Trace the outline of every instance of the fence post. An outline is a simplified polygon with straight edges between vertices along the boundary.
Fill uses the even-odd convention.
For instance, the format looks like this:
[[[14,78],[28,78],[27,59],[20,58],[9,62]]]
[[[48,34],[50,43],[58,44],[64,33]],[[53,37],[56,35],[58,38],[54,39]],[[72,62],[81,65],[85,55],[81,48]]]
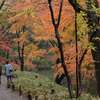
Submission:
[[[51,94],[54,94],[55,91],[52,87],[51,92]]]
[[[12,85],[12,90],[15,90],[15,86],[13,82]]]
[[[22,95],[21,89],[21,85],[19,85],[19,95]]]
[[[29,90],[28,92],[28,96],[27,94],[28,100],[32,100],[32,96]]]
[[[38,96],[35,96],[35,100],[37,100]]]

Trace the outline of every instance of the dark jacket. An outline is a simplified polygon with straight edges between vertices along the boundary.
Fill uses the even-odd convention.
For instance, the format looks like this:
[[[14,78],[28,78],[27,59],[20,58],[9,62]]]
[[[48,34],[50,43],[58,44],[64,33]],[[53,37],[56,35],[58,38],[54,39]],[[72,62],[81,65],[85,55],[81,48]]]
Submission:
[[[0,63],[0,76],[2,73],[2,67]]]

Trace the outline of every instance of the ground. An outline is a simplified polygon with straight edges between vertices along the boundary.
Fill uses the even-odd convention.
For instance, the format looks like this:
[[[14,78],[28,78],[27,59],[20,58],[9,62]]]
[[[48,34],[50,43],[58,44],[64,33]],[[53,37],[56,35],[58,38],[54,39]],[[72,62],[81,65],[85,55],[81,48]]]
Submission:
[[[7,87],[7,80],[6,76],[2,75],[1,78],[0,91],[0,100],[28,100],[28,98],[26,96],[22,95],[20,97],[19,92],[15,91],[12,91],[12,89],[8,88]],[[14,80],[14,79],[13,78],[13,80]]]

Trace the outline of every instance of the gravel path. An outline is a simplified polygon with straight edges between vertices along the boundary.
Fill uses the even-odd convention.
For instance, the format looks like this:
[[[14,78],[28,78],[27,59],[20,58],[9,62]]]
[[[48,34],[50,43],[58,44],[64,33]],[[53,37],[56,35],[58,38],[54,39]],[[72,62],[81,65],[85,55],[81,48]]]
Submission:
[[[0,91],[0,100],[28,100],[28,98],[22,95],[21,97],[17,91],[11,91],[13,90],[9,88],[8,90],[7,87],[7,80],[6,76],[2,75],[1,78]]]

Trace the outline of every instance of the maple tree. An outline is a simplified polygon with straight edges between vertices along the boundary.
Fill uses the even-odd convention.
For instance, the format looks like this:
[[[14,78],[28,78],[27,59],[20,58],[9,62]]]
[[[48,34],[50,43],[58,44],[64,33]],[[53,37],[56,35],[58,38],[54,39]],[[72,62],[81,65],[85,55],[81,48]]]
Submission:
[[[30,2],[28,4],[24,3],[26,1],[22,2],[22,3],[19,4],[19,2],[16,7],[14,7],[16,13],[17,10],[18,14],[15,15],[14,17],[9,18],[9,20],[11,22],[11,21],[15,21],[16,20],[18,22],[13,24],[13,26],[11,28],[12,31],[16,33],[15,30],[17,30],[18,31],[19,30],[20,33],[20,30],[23,30],[23,26],[27,27],[26,26],[29,23],[31,22],[24,19],[21,19],[23,15],[23,12],[25,13],[25,17],[26,17],[26,19],[31,19],[31,18],[29,18],[30,16],[29,15],[30,13],[29,12],[26,12],[27,10],[29,11],[28,9],[30,8],[26,9],[25,8],[27,8],[29,4],[30,5]],[[23,48],[22,48],[22,57],[20,56],[21,54],[20,54],[20,50],[19,50],[20,48],[18,39],[14,39],[15,41],[18,42],[18,51],[19,51],[19,56],[21,59],[20,60],[23,66],[23,54],[24,52],[23,51],[24,50],[24,44],[23,43],[24,43],[26,38],[23,39],[23,37],[20,37],[20,42],[22,42],[22,46]],[[50,37],[47,37],[47,36],[37,37],[36,39],[39,39],[40,38],[40,39],[43,38],[44,40],[47,40],[50,39],[50,37],[53,37],[51,39],[57,42],[53,34],[52,35],[51,34],[48,34]],[[63,34],[65,34],[65,32],[63,32],[63,33],[61,32],[62,33],[62,36],[61,36],[63,39],[61,39],[61,41],[66,43],[64,39],[64,35]],[[55,49],[56,50],[56,54],[57,54],[57,59],[59,58],[59,49]],[[66,23],[64,23],[64,25],[61,26],[62,29],[62,31],[65,31],[65,29],[64,29],[67,22]],[[47,25],[45,24],[46,26],[44,26],[44,29],[46,29],[45,31],[48,31],[48,27],[46,27]],[[59,71],[61,72],[63,72],[63,69],[61,68],[60,70],[59,69],[57,74],[59,74]],[[28,56],[31,57],[30,55],[32,54],[33,57],[33,50],[32,50],[32,53]],[[17,33],[17,35],[19,39],[19,33]],[[19,13],[19,10],[22,10],[22,12]],[[49,53],[53,49],[49,50]],[[49,29],[53,29],[50,27]],[[70,32],[74,29],[70,30]],[[23,2],[25,5],[23,5]],[[65,16],[62,19],[65,18]],[[49,30],[49,33],[50,33],[50,30]],[[59,48],[59,45],[58,45],[58,48]],[[70,81],[70,84],[71,84],[71,81]],[[17,8],[19,8],[18,10]],[[25,11],[23,11],[25,9]],[[38,12],[36,14],[38,14]],[[17,26],[15,27],[15,25]],[[20,27],[22,28],[20,29]],[[43,28],[42,26],[41,28]],[[23,34],[23,32],[21,34]],[[40,54],[39,52],[38,54]],[[63,57],[62,59],[64,59]],[[22,66],[21,68],[23,68]],[[22,7],[20,8],[20,7]],[[19,27],[19,26],[21,26]],[[72,27],[73,28],[73,26]],[[57,30],[57,31],[59,31]],[[69,52],[67,51],[67,52]],[[64,66],[66,66],[64,65]],[[65,68],[66,69],[66,67]],[[22,70],[24,70],[22,69]],[[69,79],[71,79],[69,78]],[[66,2],[66,1],[65,1]],[[31,2],[32,3],[32,2]],[[20,7],[19,7],[20,6]],[[58,7],[59,8],[59,7]],[[58,9],[57,10],[58,10]],[[31,14],[32,14],[32,13]],[[55,14],[56,15],[56,14]],[[46,17],[47,17],[47,16]],[[56,16],[57,17],[57,16]],[[49,17],[48,17],[49,18]],[[17,19],[17,20],[16,19]],[[65,20],[65,19],[64,19]],[[59,22],[59,21],[58,21]],[[23,22],[23,23],[22,22]],[[35,24],[36,25],[36,24]],[[38,24],[37,24],[38,25]],[[68,25],[68,24],[67,24]],[[58,27],[58,26],[57,27]],[[39,28],[39,27],[38,27]],[[37,29],[37,28],[36,28]],[[47,29],[46,28],[47,28]],[[41,30],[41,29],[40,29]],[[45,34],[44,34],[45,35]],[[50,35],[51,35],[51,36]],[[27,40],[26,40],[27,41]],[[68,45],[68,44],[67,44]],[[61,47],[62,48],[62,47]],[[54,50],[54,49],[53,50]],[[62,53],[63,54],[63,53]],[[71,89],[70,90],[71,90]]]
[[[99,34],[99,27],[98,29],[99,23],[99,11],[98,13],[99,9],[98,10],[99,6],[99,2],[96,0],[94,1],[86,1],[87,9],[86,10],[80,6],[77,2],[77,6],[76,10],[79,14],[82,10],[86,15],[84,16],[83,17],[87,19],[88,27],[90,30],[88,33],[89,41],[93,43],[94,43],[94,45],[96,48],[96,50],[91,49],[93,50],[91,50],[92,52],[93,59],[95,60],[94,65],[95,63],[95,70],[96,74],[97,84],[98,95],[100,96],[100,72],[99,74],[100,68],[99,67],[100,63],[97,61],[100,61],[99,54],[100,54],[99,51],[100,48],[98,44],[99,44],[99,40],[97,39],[92,39],[95,38],[99,38],[100,37]],[[75,10],[75,2],[72,2],[75,0],[69,0],[70,3],[73,7]],[[88,50],[84,51],[84,54],[86,51]],[[96,11],[97,8],[97,13]]]
[[[3,33],[3,28],[2,30],[3,27],[1,25],[0,34],[0,46],[4,51],[4,55],[7,50],[7,60],[9,55],[9,50],[11,50],[10,45],[9,47],[10,43],[8,40],[9,39],[4,37],[5,35]],[[5,1],[6,0],[3,0],[0,7],[0,11],[3,11],[1,10],[5,5],[4,6]],[[0,22],[2,22],[2,19],[0,19]],[[2,16],[1,14],[0,16]]]
[[[79,61],[78,68],[79,68],[78,74],[79,73],[79,85],[80,85],[79,95],[80,95],[82,89],[81,70],[80,69],[81,69],[81,66],[84,56],[87,53],[87,51],[88,50],[86,46],[85,50],[83,51],[83,54],[81,54],[81,57]],[[57,18],[55,17],[55,19],[52,17],[53,16],[53,12],[50,7],[50,9],[51,10],[51,15],[52,15],[51,18],[52,18],[52,22],[55,28],[56,27],[55,31],[57,32],[56,30],[58,26],[58,24],[55,24],[55,21],[57,21],[55,20]],[[43,27],[38,27],[41,28],[41,29],[44,28],[44,30],[45,32],[49,30],[49,32],[52,32],[47,28],[48,26],[50,26],[50,24],[47,25],[47,27],[46,26],[47,23]],[[45,36],[42,36],[42,37],[37,37],[38,40],[40,38],[41,39],[41,38],[45,40],[50,39],[51,36],[50,36],[50,34],[49,34],[49,37],[46,36],[46,37]],[[46,16],[43,16],[43,19],[48,20],[50,18]],[[89,41],[91,41],[93,37],[94,34],[95,34],[96,32],[93,33],[93,35],[92,34]],[[48,1],[49,2],[49,7],[51,5],[51,1]],[[74,8],[75,8],[75,2],[74,2]],[[54,39],[53,35],[52,35],[52,39]],[[59,23],[59,18],[58,18],[58,23]],[[62,31],[65,27],[62,28]],[[64,1],[68,3],[68,1]],[[46,23],[42,21],[42,23]],[[53,5],[53,2],[52,2],[52,5]],[[54,10],[54,7],[53,7],[53,10]],[[83,16],[84,16],[84,13],[83,13]],[[54,14],[56,16],[56,14]],[[61,38],[63,37],[61,36]],[[89,47],[89,45],[87,45]],[[47,9],[46,10],[47,11]],[[48,38],[46,39],[46,38]],[[92,44],[92,45],[94,45]],[[59,48],[59,46],[58,47]],[[94,49],[92,48],[94,50]],[[71,2],[71,1],[70,1]],[[81,7],[80,7],[81,8]],[[57,9],[56,9],[57,10]],[[79,10],[79,9],[78,9]],[[43,13],[43,12],[42,12]],[[47,12],[46,12],[47,13]],[[41,15],[41,14],[40,14]],[[42,18],[42,17],[41,17]],[[47,18],[46,17],[47,17]],[[57,25],[57,26],[56,25]],[[51,28],[51,27],[50,27]],[[88,32],[88,31],[87,31]],[[62,34],[63,34],[63,33]],[[42,34],[43,35],[43,34]],[[48,34],[47,34],[48,35]],[[82,36],[82,35],[81,35]],[[53,49],[54,50],[54,49]],[[60,66],[61,66],[61,65]],[[60,70],[61,70],[61,69]]]
[[[14,42],[19,44],[18,45],[19,57],[22,64],[20,65],[23,65],[24,59],[23,60],[24,50],[24,46],[26,46],[26,50],[24,51],[28,51],[31,52],[28,57],[28,59],[35,57],[41,58],[42,55],[43,57],[45,52],[46,54],[46,50],[38,49],[37,46],[40,42],[42,39],[52,44],[53,48],[50,48],[47,52],[48,54],[52,52],[54,53],[54,55],[53,59],[57,59],[57,66],[53,66],[53,68],[55,68],[57,72],[55,75],[57,80],[60,83],[62,79],[66,76],[68,80],[68,87],[70,92],[70,96],[72,99],[73,95],[73,94],[71,86],[71,79],[69,75],[69,73],[75,73],[79,76],[75,77],[78,78],[77,85],[78,86],[77,90],[77,97],[81,94],[82,88],[82,81],[81,76],[82,78],[82,72],[86,73],[87,69],[86,65],[88,64],[93,70],[90,70],[92,71],[87,73],[90,73],[94,71],[94,68],[93,63],[92,58],[90,49],[92,49],[92,53],[94,60],[95,65],[98,88],[99,90],[99,71],[96,70],[99,70],[99,65],[98,61],[100,61],[99,56],[98,58],[99,50],[99,36],[98,34],[99,30],[97,26],[98,25],[99,26],[97,18],[99,17],[98,12],[97,14],[98,8],[97,1],[94,2],[92,1],[83,2],[81,0],[80,6],[77,1],[75,5],[75,0],[64,0],[53,0],[43,1],[39,2],[39,0],[35,1],[29,0],[23,0],[23,1],[16,3],[16,5],[11,11],[15,13],[15,15],[9,18],[8,21],[10,22],[14,22],[10,30],[12,32],[17,35],[17,38],[13,39]],[[77,15],[77,26],[78,40],[76,40],[78,43],[78,55],[75,51],[75,40],[74,36],[75,30],[74,26],[75,16],[74,10],[75,8],[76,12],[80,12]],[[33,43],[29,44],[28,36],[32,36],[38,43],[34,45]],[[77,55],[78,61],[77,68],[76,70],[75,60],[75,56]],[[85,5],[83,9],[81,6],[81,3],[86,3],[88,7],[87,6],[87,10]],[[33,31],[34,29],[34,31],[33,35],[28,29],[29,29]],[[85,57],[86,52],[87,54],[90,57]],[[74,9],[73,10],[70,4],[72,5]],[[58,32],[58,26],[59,28],[59,35]],[[97,37],[94,39],[93,41],[93,37]],[[89,49],[88,54],[87,52],[88,48]],[[22,69],[20,70],[23,70],[23,66],[21,67]],[[93,46],[94,44],[95,42],[95,47]],[[20,50],[21,46],[23,48]],[[22,49],[22,53],[20,52]],[[60,75],[60,73],[64,73]],[[63,7],[62,5],[63,2]],[[50,8],[50,13],[49,11]],[[55,30],[55,35],[54,33]],[[89,44],[88,42],[89,39]],[[83,63],[81,62],[84,61]]]
[[[1,55],[3,51],[3,55],[0,56],[2,58],[0,60],[1,64],[5,64],[5,61],[8,60],[10,61],[12,57],[12,60],[15,59],[13,58],[18,56],[14,55],[13,46],[15,45],[12,44],[12,40],[11,39],[15,36],[9,33],[9,29],[11,28],[12,22],[10,25],[7,21],[7,17],[8,19],[11,15],[12,16],[13,13],[10,13],[9,10],[11,9],[12,3],[11,1],[7,2],[4,1],[6,0],[3,0],[2,7],[2,9],[0,11],[0,47]],[[16,64],[15,63],[14,61],[12,64],[12,65],[14,68],[15,69],[19,68],[20,67]],[[5,57],[6,55],[6,59]]]
[[[71,84],[71,79],[68,73],[68,70],[66,68],[65,61],[63,53],[63,52],[62,48],[63,50],[62,45],[58,32],[58,28],[60,20],[61,11],[62,7],[62,2],[64,1],[61,1],[60,11],[59,12],[59,16],[57,20],[58,20],[57,25],[53,15],[54,14],[51,6],[51,1],[48,1],[50,10],[51,12],[52,23],[53,23],[55,30],[56,37],[58,42],[58,50],[55,52],[58,52],[57,55],[60,55],[59,54],[59,50],[61,55],[61,63],[63,63],[59,65],[61,66],[62,65],[63,66],[65,75],[63,73],[62,75],[67,77],[68,81],[68,86],[70,94],[71,99],[73,96]],[[62,72],[63,70],[61,67],[60,69],[57,74],[59,74],[59,71]],[[44,39],[47,38],[47,35],[46,37],[39,37]],[[47,31],[48,28],[46,27],[44,27]],[[52,36],[52,39],[54,39],[54,36]],[[59,60],[59,56],[57,58],[57,60]],[[59,77],[58,75],[57,77]],[[47,17],[47,16],[46,15],[46,17]],[[49,29],[49,31],[50,31],[50,30]],[[37,36],[37,38],[38,38],[38,37]],[[49,37],[49,39],[50,39],[50,38]],[[55,40],[56,40],[56,39],[55,38]],[[58,64],[58,63],[57,62],[57,64]],[[59,68],[59,67],[58,66],[58,68]],[[61,78],[60,77],[60,79],[61,79]],[[47,29],[46,29],[46,28],[47,28]]]
[[[11,13],[12,11],[15,15],[9,18],[8,17],[8,22],[11,23],[13,23],[10,29],[10,33],[11,32],[17,36],[17,38],[14,38],[13,41],[18,44],[18,52],[21,65],[21,71],[25,70],[24,69],[24,53],[26,52],[30,53],[29,52],[31,52],[29,55],[28,59],[29,57],[30,61],[33,57],[34,54],[34,57],[37,57],[37,53],[38,55],[40,54],[41,56],[43,51],[39,50],[38,52],[37,48],[38,49],[37,45],[40,43],[34,43],[34,41],[30,43],[29,38],[29,37],[33,37],[34,38],[35,36],[32,29],[31,29],[33,25],[33,30],[34,28],[34,24],[36,23],[35,21],[35,17],[33,11],[35,11],[36,7],[35,9],[34,5],[33,3],[35,2],[29,2],[21,1],[19,2],[15,2],[15,6],[11,9]],[[33,6],[34,8],[32,8],[32,4]]]

